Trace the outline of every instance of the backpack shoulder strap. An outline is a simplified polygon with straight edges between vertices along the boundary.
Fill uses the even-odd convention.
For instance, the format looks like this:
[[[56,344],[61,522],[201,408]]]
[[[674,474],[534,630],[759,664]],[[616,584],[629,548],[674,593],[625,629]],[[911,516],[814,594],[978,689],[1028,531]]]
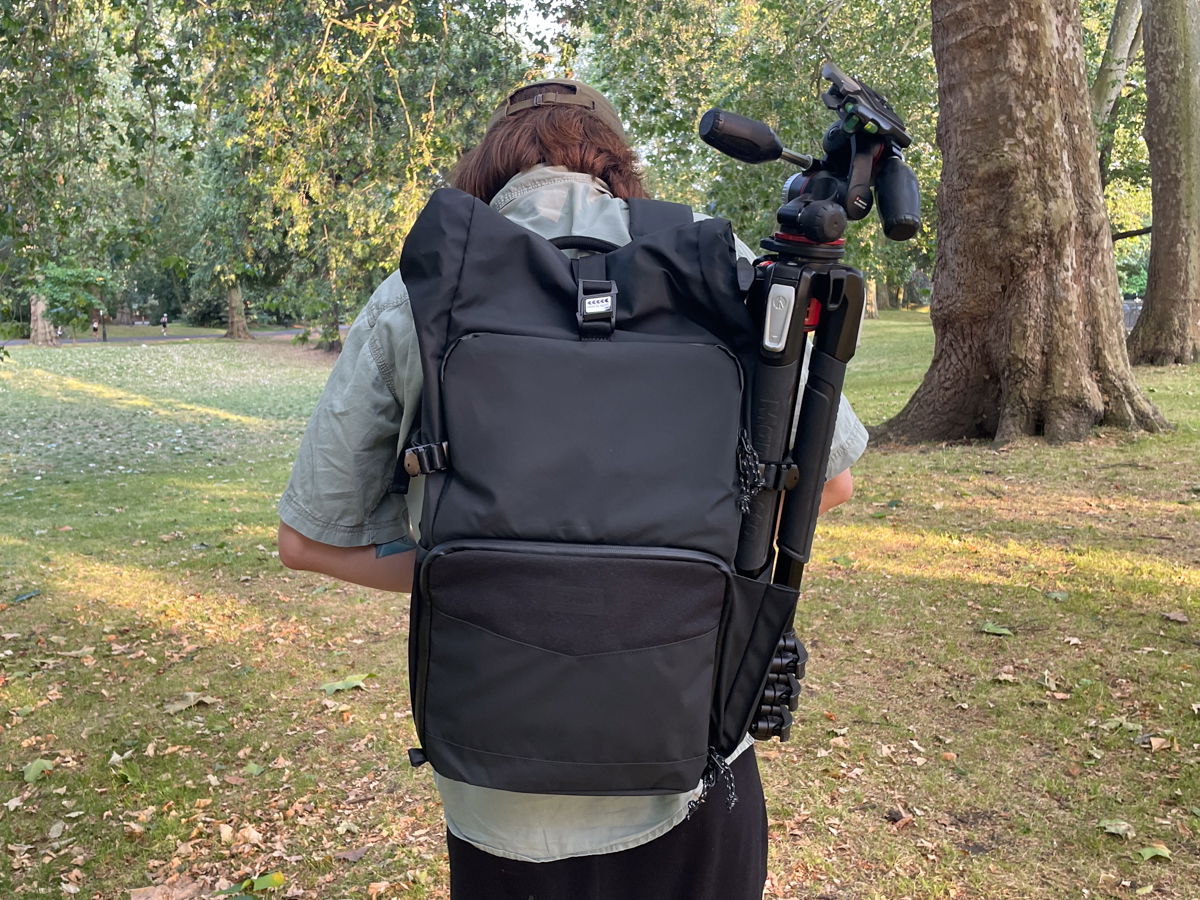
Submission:
[[[627,200],[630,211],[630,236],[635,238],[673,227],[691,224],[694,220],[692,209],[685,204],[642,198],[631,198]]]

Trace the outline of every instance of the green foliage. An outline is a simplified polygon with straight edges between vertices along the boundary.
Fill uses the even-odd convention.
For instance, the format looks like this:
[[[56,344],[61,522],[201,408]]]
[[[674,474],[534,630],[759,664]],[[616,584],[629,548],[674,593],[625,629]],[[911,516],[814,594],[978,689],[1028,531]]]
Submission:
[[[1126,73],[1126,83],[1112,115],[1101,127],[1097,136],[1101,170],[1106,184],[1105,197],[1114,231],[1138,228],[1150,224],[1150,176],[1148,155],[1142,133],[1145,121],[1145,69],[1139,41]],[[1089,70],[1089,83],[1094,81],[1103,56],[1116,5],[1116,0],[1082,0],[1080,5],[1085,54]],[[1118,244],[1118,265],[1121,249]]]
[[[83,325],[90,320],[93,308],[104,308],[106,295],[110,280],[107,274],[96,269],[46,263],[35,276],[38,293],[45,298],[50,321],[57,325]]]
[[[238,279],[261,297],[265,310],[321,320],[330,334],[396,264],[403,237],[430,190],[440,185],[467,140],[467,128],[476,125],[496,92],[524,72],[520,45],[505,30],[510,4],[485,0],[460,8],[428,3],[364,3],[347,10],[305,1],[263,5],[233,0],[213,5],[214,15],[198,17],[196,25],[201,48],[215,63],[201,91],[207,131],[204,192],[194,289]]]
[[[927,5],[909,0],[888,4],[802,3],[789,0],[750,5],[723,0],[669,0],[651,5],[631,2],[575,4],[568,12],[583,76],[600,84],[625,112],[630,131],[644,152],[656,192],[731,219],[738,234],[751,244],[775,229],[774,214],[783,180],[795,170],[784,162],[752,167],[725,157],[699,141],[695,129],[702,113],[715,105],[768,122],[790,149],[820,155],[820,140],[833,119],[819,98],[827,84],[819,76],[822,60],[831,59],[850,75],[861,78],[891,99],[915,139],[905,157],[917,172],[923,191],[924,232],[915,240],[896,246],[884,240],[873,216],[849,228],[849,258],[870,273],[900,284],[916,266],[928,267],[936,225],[933,198],[941,166],[935,143],[937,101]]]

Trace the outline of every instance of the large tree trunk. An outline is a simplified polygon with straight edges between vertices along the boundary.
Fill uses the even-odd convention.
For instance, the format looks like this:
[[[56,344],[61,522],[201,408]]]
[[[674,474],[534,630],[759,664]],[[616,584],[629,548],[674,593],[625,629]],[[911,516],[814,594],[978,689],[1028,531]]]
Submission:
[[[878,430],[885,440],[945,440],[993,437],[999,444],[1022,435],[1042,435],[1055,442],[1083,439],[1098,422],[1129,429],[1160,429],[1166,423],[1135,384],[1126,354],[1114,260],[1095,158],[1095,134],[1088,99],[1077,2],[1067,0],[932,0],[934,53],[939,75],[938,141],[943,154],[938,246],[930,313],[935,333],[934,358],[922,384],[903,410]]]
[[[30,343],[39,346],[57,346],[59,342],[54,327],[46,316],[46,304],[43,297],[35,294],[31,297],[30,306]]]
[[[227,288],[227,329],[223,336],[230,339],[241,340],[251,340],[254,336],[250,333],[246,320],[244,298],[239,282],[235,282]]]
[[[1129,356],[1134,363],[1163,364],[1200,362],[1200,0],[1146,0],[1144,15],[1147,98],[1145,137],[1150,157],[1153,219],[1148,284],[1142,312],[1128,340]]]

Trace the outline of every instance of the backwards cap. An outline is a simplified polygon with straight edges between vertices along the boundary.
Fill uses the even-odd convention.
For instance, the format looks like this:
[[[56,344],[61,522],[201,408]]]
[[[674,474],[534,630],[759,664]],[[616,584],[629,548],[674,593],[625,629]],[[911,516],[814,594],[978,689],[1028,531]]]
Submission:
[[[627,140],[620,118],[615,109],[603,95],[586,84],[568,79],[550,79],[523,86],[511,92],[493,115],[488,124],[489,128],[506,117],[534,107],[549,105],[568,105],[586,108],[623,140]],[[515,100],[519,95],[525,99]]]

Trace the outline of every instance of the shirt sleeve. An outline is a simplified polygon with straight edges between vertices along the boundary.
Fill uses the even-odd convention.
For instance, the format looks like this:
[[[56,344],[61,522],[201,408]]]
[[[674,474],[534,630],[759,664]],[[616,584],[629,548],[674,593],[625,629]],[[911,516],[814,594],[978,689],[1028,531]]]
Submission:
[[[409,512],[405,495],[390,492],[397,460],[415,420],[422,376],[416,338],[406,290],[397,272],[381,285],[348,331],[345,343],[307,427],[286,489],[278,505],[281,520],[310,539],[336,546],[362,546],[409,538]]]

